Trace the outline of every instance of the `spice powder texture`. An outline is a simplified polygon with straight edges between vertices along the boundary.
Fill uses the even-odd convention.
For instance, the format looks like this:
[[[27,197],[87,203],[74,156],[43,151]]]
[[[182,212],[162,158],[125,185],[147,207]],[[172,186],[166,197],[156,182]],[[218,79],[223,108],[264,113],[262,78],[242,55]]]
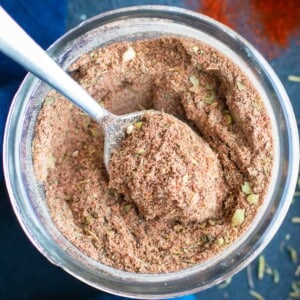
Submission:
[[[53,222],[66,238],[85,254],[96,260],[119,269],[139,273],[163,273],[181,270],[214,257],[231,244],[249,228],[266,196],[273,166],[273,138],[270,120],[259,94],[236,64],[212,47],[193,40],[174,37],[113,44],[84,55],[71,65],[69,72],[100,103],[115,114],[122,114],[150,108],[173,115],[190,127],[192,134],[182,141],[190,140],[189,144],[180,143],[180,130],[174,130],[161,141],[165,156],[161,159],[156,157],[154,152],[156,143],[155,127],[163,133],[164,126],[175,128],[171,118],[160,120],[147,116],[138,124],[134,124],[127,134],[132,141],[127,162],[133,158],[138,167],[131,176],[117,165],[113,177],[109,178],[103,163],[103,133],[99,125],[57,93],[51,90],[45,99],[37,120],[33,145],[33,160],[36,177],[44,185],[46,199]],[[165,204],[156,199],[153,205],[144,202],[148,194],[163,189],[170,199],[163,199]],[[205,154],[212,159],[206,174],[200,170],[208,166],[208,162],[193,152],[197,143]],[[180,149],[180,165],[172,161],[174,146],[176,142]],[[151,155],[148,157],[150,144],[139,144],[148,140],[142,138],[146,131],[153,139]],[[165,171],[170,173],[170,181],[163,182],[164,188],[160,187],[159,176]],[[149,157],[160,162],[142,166],[142,161],[149,161]],[[176,185],[172,191],[172,174],[176,174]],[[187,184],[190,197],[182,195]]]
[[[214,217],[221,208],[224,197],[227,191],[222,174],[221,165],[216,154],[204,140],[192,130],[189,126],[170,115],[163,113],[156,113],[146,112],[140,122],[127,126],[127,137],[124,137],[119,148],[114,151],[109,165],[109,173],[110,179],[109,186],[133,202],[141,216],[147,220],[158,218],[162,221],[173,223],[179,220],[183,223],[190,223],[191,221],[202,222]]]

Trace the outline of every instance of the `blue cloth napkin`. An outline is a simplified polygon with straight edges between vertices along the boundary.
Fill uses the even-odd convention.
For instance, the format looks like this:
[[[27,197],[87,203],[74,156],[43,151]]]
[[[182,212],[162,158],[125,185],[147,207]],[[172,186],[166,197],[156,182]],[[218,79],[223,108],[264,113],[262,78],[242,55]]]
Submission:
[[[67,0],[33,0],[29,1],[23,0],[0,0],[0,4],[21,26],[35,41],[45,49],[55,40],[65,32],[65,28],[67,5]],[[0,149],[1,165],[2,167],[2,153],[3,135],[6,117],[13,97],[26,73],[24,69],[23,69],[11,60],[0,53],[0,139],[1,145]],[[0,172],[0,182],[3,181],[3,172],[1,167]]]

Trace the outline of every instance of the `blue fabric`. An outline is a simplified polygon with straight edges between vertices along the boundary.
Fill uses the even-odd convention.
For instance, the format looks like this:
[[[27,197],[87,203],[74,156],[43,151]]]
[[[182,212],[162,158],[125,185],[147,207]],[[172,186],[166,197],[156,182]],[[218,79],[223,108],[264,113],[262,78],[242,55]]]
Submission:
[[[55,40],[64,33],[65,29],[66,14],[67,4],[67,0],[33,0],[29,1],[23,0],[0,0],[0,4],[33,38],[40,45],[44,48],[46,48]],[[17,89],[26,73],[22,68],[1,53],[0,54],[0,144],[2,145],[4,126],[9,107],[13,97]],[[3,173],[1,167],[0,174],[0,183],[3,179]],[[2,146],[0,147],[1,163],[2,167]]]
[[[79,282],[60,269],[49,263],[32,245],[21,229],[12,210],[4,184],[2,169],[2,143],[4,126],[10,104],[14,95],[26,72],[20,67],[0,53],[0,153],[1,157],[0,178],[0,231],[1,235],[0,240],[0,300],[18,299],[23,300],[28,299],[32,300],[39,299],[70,299],[74,300],[95,295],[97,291]],[[47,48],[51,43],[64,33],[67,7],[67,0],[32,0],[28,1],[16,0],[0,0],[0,5],[34,38],[43,48]]]

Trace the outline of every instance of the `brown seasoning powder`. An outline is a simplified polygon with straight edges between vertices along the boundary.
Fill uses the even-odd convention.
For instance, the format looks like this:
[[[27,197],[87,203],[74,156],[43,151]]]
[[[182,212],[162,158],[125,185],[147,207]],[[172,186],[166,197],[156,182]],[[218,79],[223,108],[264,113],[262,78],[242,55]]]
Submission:
[[[271,175],[273,160],[273,140],[270,120],[259,94],[236,64],[212,47],[194,40],[171,37],[127,43],[117,43],[84,55],[70,67],[71,74],[95,99],[113,113],[120,114],[151,108],[171,114],[184,121],[210,146],[220,165],[220,179],[225,185],[222,206],[215,215],[204,220],[187,220],[179,215],[175,218],[167,219],[156,214],[152,219],[140,212],[135,202],[109,187],[109,179],[103,163],[103,133],[97,124],[54,91],[50,91],[38,116],[33,145],[34,168],[37,179],[44,184],[46,199],[53,222],[66,238],[85,254],[98,261],[122,270],[143,273],[161,273],[181,270],[206,260],[218,254],[245,232],[253,220],[266,195]]]

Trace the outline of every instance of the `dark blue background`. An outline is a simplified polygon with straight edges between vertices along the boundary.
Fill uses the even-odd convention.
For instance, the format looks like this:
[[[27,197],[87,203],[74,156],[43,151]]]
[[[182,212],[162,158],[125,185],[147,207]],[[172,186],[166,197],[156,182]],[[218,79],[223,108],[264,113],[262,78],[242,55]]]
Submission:
[[[59,268],[52,265],[33,247],[21,229],[11,208],[4,184],[2,172],[0,172],[0,280],[0,299],[34,299],[93,299],[98,296],[100,300],[105,298],[104,294],[78,281]],[[108,0],[96,1],[70,0],[68,4],[66,0],[35,0],[29,1],[13,0],[0,0],[0,4],[9,12],[42,47],[46,48],[69,27],[76,25],[79,21],[101,12],[123,6],[142,4],[165,4],[197,9],[197,1],[168,1]],[[261,280],[257,280],[257,261],[252,263],[255,290],[261,294],[267,299],[287,299],[291,290],[290,283],[300,279],[294,275],[297,264],[293,264],[289,258],[288,252],[280,246],[284,243],[297,249],[300,256],[300,225],[291,223],[291,217],[300,215],[300,200],[296,198],[280,230],[264,252],[268,264],[280,272],[280,284],[274,284],[272,277],[267,275]],[[288,82],[288,75],[300,75],[300,60],[299,41],[300,31],[298,36],[292,40],[289,46],[285,49],[280,57],[270,61],[270,63],[282,81],[289,95],[295,111],[297,119],[300,119],[300,83]],[[23,70],[0,54],[0,143],[2,138],[4,123],[11,100],[25,74]],[[249,287],[245,269],[233,278],[231,284],[225,288],[215,287],[200,293],[196,295],[198,299],[253,299],[249,294]],[[290,240],[286,240],[287,233],[291,236]]]

